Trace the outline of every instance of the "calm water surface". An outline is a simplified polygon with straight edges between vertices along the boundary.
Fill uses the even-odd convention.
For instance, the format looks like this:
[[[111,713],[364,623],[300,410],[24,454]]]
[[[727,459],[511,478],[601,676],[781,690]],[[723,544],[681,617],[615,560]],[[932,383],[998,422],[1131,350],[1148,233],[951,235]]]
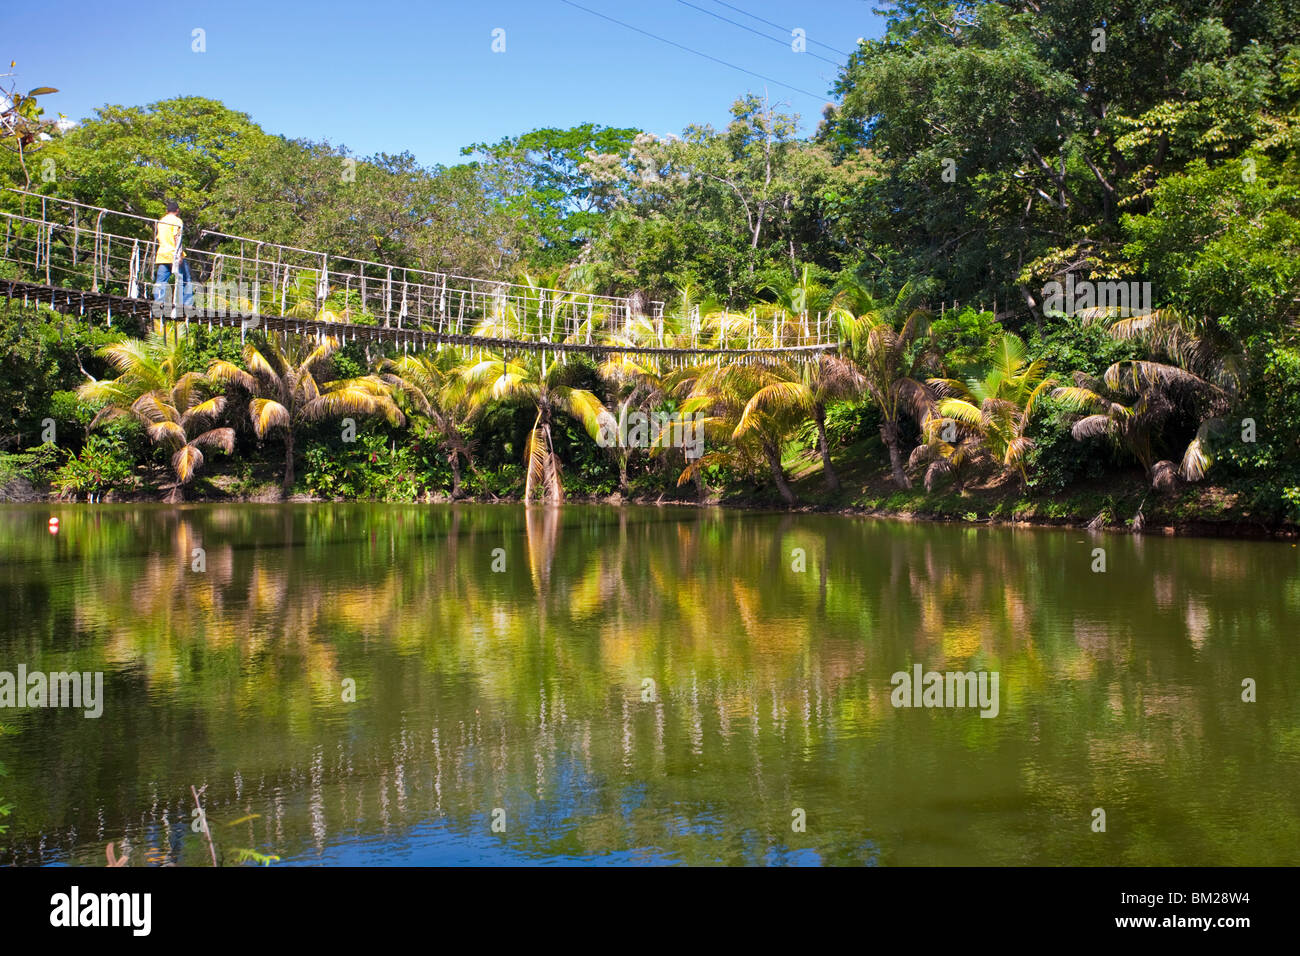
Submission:
[[[0,804],[13,805],[0,841],[0,864],[103,863],[106,842],[127,847],[132,865],[208,863],[208,849],[191,830],[191,786],[200,787],[225,862],[241,847],[279,856],[284,864],[569,863],[934,864],[1300,864],[1300,551],[1288,543],[1154,538],[894,523],[836,516],[747,514],[691,509],[401,505],[76,506],[0,507],[0,671],[103,671],[104,714],[97,720],[68,709],[0,709]],[[890,676],[920,663],[927,669],[998,672],[1001,711],[893,708]],[[1241,701],[1243,679],[1257,681],[1257,703]],[[1107,572],[1091,572],[1096,547],[1106,549]],[[1091,831],[1096,807],[1106,810],[1106,833]],[[207,570],[194,572],[194,548],[204,549]],[[796,809],[807,817],[804,833],[791,829]]]

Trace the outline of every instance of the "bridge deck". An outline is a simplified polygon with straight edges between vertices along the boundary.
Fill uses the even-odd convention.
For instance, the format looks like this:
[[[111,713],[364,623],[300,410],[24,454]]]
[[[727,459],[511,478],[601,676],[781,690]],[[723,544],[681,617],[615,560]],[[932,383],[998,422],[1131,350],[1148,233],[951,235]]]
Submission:
[[[837,349],[837,342],[751,349],[739,348],[669,347],[626,345],[610,342],[564,342],[526,341],[420,329],[400,328],[272,315],[233,315],[156,303],[151,300],[106,293],[71,289],[0,277],[0,294],[9,302],[21,298],[26,302],[47,305],[57,312],[73,315],[104,314],[110,323],[127,317],[144,329],[154,320],[205,324],[210,328],[238,328],[244,331],[259,329],[312,336],[328,335],[349,342],[383,342],[420,349],[441,345],[494,350],[589,354],[595,356],[637,354],[677,357],[808,355]]]

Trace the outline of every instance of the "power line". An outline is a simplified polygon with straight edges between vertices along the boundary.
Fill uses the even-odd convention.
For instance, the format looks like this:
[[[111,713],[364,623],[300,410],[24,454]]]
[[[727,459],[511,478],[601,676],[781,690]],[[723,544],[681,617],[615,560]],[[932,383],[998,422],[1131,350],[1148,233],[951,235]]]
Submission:
[[[680,3],[707,15],[723,21],[759,36],[786,47],[790,46],[785,38],[775,37],[698,6],[685,0],[676,0]],[[837,67],[841,65],[836,61],[818,54],[805,52],[810,56]]]
[[[784,31],[786,27],[750,13],[723,0],[713,0],[717,3],[750,18],[771,26],[775,27]],[[809,39],[808,42],[818,45],[842,56],[846,57],[850,54],[830,46],[819,41]]]
[[[763,80],[774,85],[793,91],[825,103],[827,99],[827,95],[814,93],[788,84],[765,75],[731,63],[632,25],[569,0],[559,0],[563,3],[641,34],[704,58],[729,68]]]

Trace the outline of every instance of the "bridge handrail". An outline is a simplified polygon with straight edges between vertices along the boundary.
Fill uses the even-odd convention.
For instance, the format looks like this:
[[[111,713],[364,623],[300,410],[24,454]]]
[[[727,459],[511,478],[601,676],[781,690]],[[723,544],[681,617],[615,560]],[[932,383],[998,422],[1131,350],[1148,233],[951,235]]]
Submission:
[[[440,272],[328,253],[210,229],[199,230],[199,237],[214,236],[224,240],[250,244],[273,252],[277,250],[305,255],[330,263],[347,263],[382,270],[401,270],[405,276],[428,277],[438,281],[420,284],[432,287],[445,286],[450,280],[485,285],[502,291],[507,295],[534,295],[541,294],[581,298],[584,302],[607,303],[626,308],[633,298],[629,296],[613,296],[578,290],[545,287],[486,277],[466,276],[450,272]],[[3,187],[8,192],[40,201],[136,220],[148,224],[151,229],[157,218],[30,191],[14,187]],[[662,315],[664,304],[661,300],[646,300],[653,316]],[[41,223],[46,220],[33,220],[20,214],[19,218]],[[114,234],[118,238],[132,239],[139,238]]]
[[[208,230],[201,233],[240,244],[240,249],[188,247],[187,259],[209,302],[253,310],[249,314],[298,318],[304,305],[313,313],[327,310],[397,331],[461,338],[468,327],[522,347],[608,349],[607,343],[593,343],[593,335],[628,334],[634,320],[649,320],[648,334],[658,340],[658,347],[632,347],[629,351],[730,354],[805,353],[839,347],[836,325],[828,315],[773,313],[770,337],[755,313],[702,316],[697,308],[688,315],[664,316],[662,303],[648,316],[632,299],[383,264]],[[2,188],[25,199],[20,213],[0,208],[5,225],[3,258],[43,276],[46,288],[58,284],[68,292],[87,286],[93,294],[124,288],[128,298],[143,302],[161,291],[154,283],[156,248],[153,218],[10,187]],[[134,235],[123,235],[104,228],[108,215],[149,225]],[[170,283],[174,319],[194,312],[181,309],[181,282]],[[40,201],[39,215],[26,215],[28,201]],[[49,211],[73,208],[69,222]]]

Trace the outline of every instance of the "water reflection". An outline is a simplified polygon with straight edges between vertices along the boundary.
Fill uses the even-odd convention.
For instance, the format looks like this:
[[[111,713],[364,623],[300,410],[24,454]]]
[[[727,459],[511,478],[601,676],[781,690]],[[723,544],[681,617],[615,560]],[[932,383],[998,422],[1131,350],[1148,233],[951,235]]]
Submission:
[[[1300,597],[1295,550],[1286,545],[911,525],[827,516],[745,515],[691,509],[242,505],[238,506],[9,508],[0,512],[0,669],[105,670],[105,716],[96,722],[65,711],[0,711],[1,796],[15,807],[0,845],[0,863],[102,862],[105,842],[125,844],[133,863],[203,864],[207,851],[190,829],[190,784],[203,787],[218,841],[299,862],[1084,863],[1296,863],[1300,753],[1294,656],[1286,652]],[[988,669],[1001,673],[1000,717],[984,721],[973,711],[892,708],[889,676],[916,663],[935,670]],[[1107,808],[1108,834],[1091,833],[1091,809]],[[1260,681],[1258,703],[1240,701],[1242,678]],[[1096,546],[1107,548],[1107,574],[1090,572]],[[795,808],[807,813],[806,832],[791,830]],[[62,519],[57,537],[45,530],[51,512]]]

